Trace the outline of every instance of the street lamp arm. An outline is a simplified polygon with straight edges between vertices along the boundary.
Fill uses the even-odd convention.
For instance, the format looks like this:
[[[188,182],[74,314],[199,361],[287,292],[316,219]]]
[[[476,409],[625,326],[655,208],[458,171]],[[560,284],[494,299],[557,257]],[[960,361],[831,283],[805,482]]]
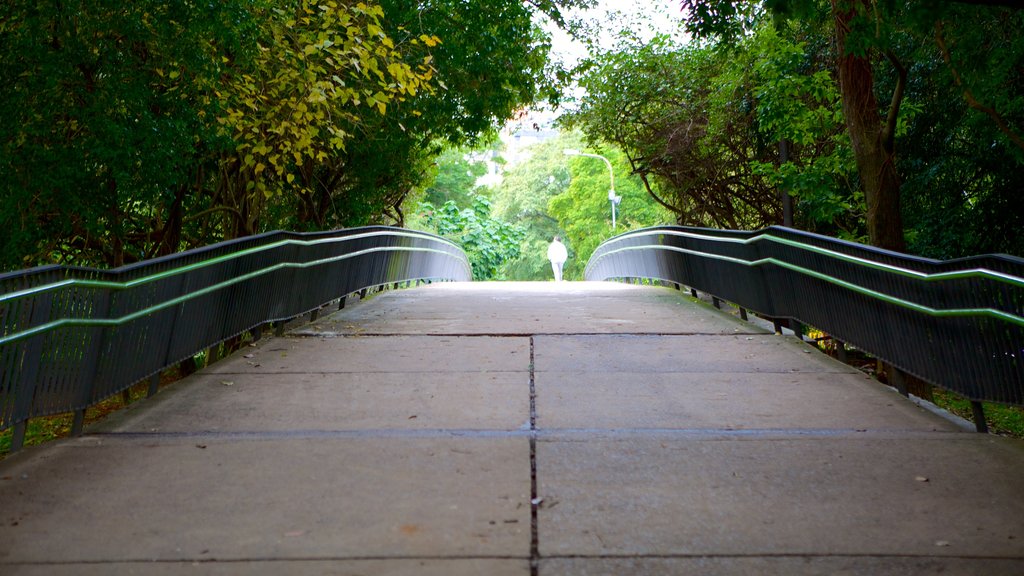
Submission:
[[[622,198],[615,194],[614,173],[611,163],[608,159],[601,155],[597,154],[585,153],[575,149],[564,149],[563,154],[570,156],[581,156],[600,159],[605,163],[608,168],[609,172],[611,187],[609,191],[608,198],[611,204],[612,229],[615,230],[616,226],[616,206]]]
[[[601,155],[589,153],[585,153],[578,150],[571,149],[564,150],[564,155],[575,156],[581,156],[600,159],[605,163],[609,170],[611,186],[611,195],[614,195],[615,186],[614,181],[614,172],[610,161],[605,157]]]

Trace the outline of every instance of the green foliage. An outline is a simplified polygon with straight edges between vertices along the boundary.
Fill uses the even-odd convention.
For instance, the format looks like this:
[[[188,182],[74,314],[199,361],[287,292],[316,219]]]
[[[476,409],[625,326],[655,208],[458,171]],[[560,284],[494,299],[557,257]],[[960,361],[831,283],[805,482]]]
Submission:
[[[693,45],[677,46],[667,37],[657,37],[649,43],[599,55],[580,83],[588,90],[579,111],[567,117],[569,124],[581,128],[591,143],[613,143],[626,153],[631,171],[639,175],[653,197],[675,213],[678,224],[743,228],[754,228],[781,221],[781,210],[774,187],[752,168],[755,161],[770,162],[775,155],[773,143],[759,136],[753,107],[755,99],[748,72],[727,53]]]
[[[443,204],[450,200],[461,206],[469,206],[473,203],[471,196],[476,185],[477,179],[485,175],[487,171],[487,163],[472,159],[466,159],[471,150],[465,148],[454,148],[445,151],[435,159],[435,175],[433,181],[426,188],[424,201],[435,206]]]
[[[571,258],[566,263],[564,273],[565,279],[582,279],[585,267],[594,250],[606,239],[628,230],[669,223],[671,219],[671,213],[655,202],[647,192],[642,182],[637,177],[627,177],[630,173],[628,160],[622,151],[612,148],[598,150],[600,154],[609,159],[616,177],[615,193],[622,198],[617,210],[617,227],[612,230],[611,204],[608,199],[609,177],[606,165],[598,159],[583,157],[566,158],[569,162],[572,178],[567,190],[549,199],[548,210],[565,232],[566,244],[571,250]]]
[[[403,202],[429,178],[440,141],[458,144],[475,141],[548,90],[544,78],[548,45],[532,18],[541,11],[561,22],[561,9],[588,3],[582,0],[561,0],[535,5],[512,0],[444,0],[432,3],[277,0],[202,3],[141,1],[107,6],[82,0],[10,0],[0,5],[0,233],[5,250],[0,265],[5,269],[50,262],[117,265],[214,241],[279,228],[308,230],[383,222],[403,223]]]
[[[1019,32],[1024,26],[1024,13],[1010,2],[979,3],[922,1],[908,2],[853,0],[772,0],[764,3],[780,30],[787,26],[816,27],[827,32],[846,52],[824,59],[822,70],[841,70],[847,54],[868,60],[874,84],[850,83],[846,96],[851,103],[864,96],[865,87],[872,88],[881,106],[875,123],[885,156],[882,166],[896,166],[898,188],[908,248],[913,252],[943,258],[986,252],[1024,253],[1021,189],[1024,155],[1024,42]],[[835,151],[800,167],[799,174],[784,165],[775,175],[768,164],[760,172],[798,195],[804,219],[818,222],[846,212],[834,233],[858,238],[864,193],[845,194],[841,187],[865,190],[865,183],[879,166],[858,159],[859,169],[850,174],[848,156],[841,153],[846,144],[835,139]],[[680,0],[683,7],[694,11],[687,23],[690,31],[717,46],[732,49],[746,40],[759,14],[754,4],[719,0]],[[829,109],[831,97],[815,88],[814,71],[796,68],[781,76]],[[807,116],[796,110],[782,110],[775,125],[806,134]],[[848,134],[855,141],[873,140],[871,118],[864,118],[856,131],[851,123]],[[888,118],[892,103],[898,105],[899,117]],[[829,176],[838,176],[839,187],[828,187]],[[899,84],[899,69],[906,69],[906,85]],[[779,55],[771,50],[764,52],[765,63]],[[799,143],[799,134],[786,136]]]
[[[528,158],[516,165],[508,168],[501,183],[494,189],[494,212],[497,217],[520,224],[526,231],[518,258],[507,263],[502,270],[502,275],[511,280],[529,281],[550,279],[552,274],[546,254],[548,244],[555,235],[566,237],[558,222],[548,211],[548,202],[555,196],[561,193],[570,185],[569,159],[562,153],[565,148],[580,148],[581,142],[578,135],[564,133],[559,137],[530,146]]]
[[[348,142],[368,123],[362,119],[373,114],[383,115],[420,91],[431,91],[432,69],[430,56],[411,66],[382,27],[383,8],[360,3],[350,7],[330,0],[322,3],[300,0],[292,11],[274,7],[257,14],[267,24],[268,36],[258,41],[251,67],[235,72],[233,82],[219,95],[226,111],[218,118],[224,133],[236,143],[235,153],[222,160],[223,192],[219,200],[250,218],[240,223],[242,235],[256,232],[260,214],[252,207],[285,194],[314,195],[314,170],[306,165],[325,163],[344,151]],[[424,34],[408,41],[414,45],[437,46],[439,38]]]
[[[0,6],[0,187],[0,242],[5,246],[2,267],[13,268],[51,260],[116,265],[155,253],[159,249],[170,214],[182,203],[182,190],[191,184],[209,150],[223,146],[211,122],[218,109],[209,89],[218,83],[223,68],[213,46],[235,50],[254,24],[245,10],[221,3],[200,6],[144,0],[106,9],[85,1],[12,0]]]
[[[519,256],[520,243],[526,233],[521,226],[496,219],[491,216],[491,203],[484,195],[472,195],[472,207],[462,209],[451,199],[439,208],[427,203],[422,203],[419,208],[428,229],[459,244],[466,252],[472,266],[474,280],[486,280],[497,279],[500,265]]]

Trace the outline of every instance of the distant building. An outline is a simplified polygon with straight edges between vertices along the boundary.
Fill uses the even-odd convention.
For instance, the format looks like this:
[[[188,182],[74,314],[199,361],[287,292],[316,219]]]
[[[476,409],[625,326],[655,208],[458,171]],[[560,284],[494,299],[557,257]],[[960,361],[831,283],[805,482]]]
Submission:
[[[557,116],[554,112],[533,110],[521,112],[515,119],[508,122],[499,134],[500,138],[504,145],[504,151],[499,153],[505,164],[494,161],[499,154],[493,151],[474,152],[466,156],[468,160],[476,162],[485,162],[488,168],[487,173],[476,180],[476,186],[495,186],[501,183],[504,170],[527,160],[530,155],[529,147],[559,136],[559,130],[554,126]]]

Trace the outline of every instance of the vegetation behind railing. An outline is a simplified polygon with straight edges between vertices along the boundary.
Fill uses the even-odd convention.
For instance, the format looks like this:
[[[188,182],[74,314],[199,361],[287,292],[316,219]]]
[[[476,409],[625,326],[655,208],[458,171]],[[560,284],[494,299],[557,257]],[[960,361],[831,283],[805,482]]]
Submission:
[[[884,361],[898,370],[962,395],[976,403],[984,401],[1024,405],[1024,259],[999,254],[945,261],[920,258],[780,227],[748,232],[678,227],[660,227],[626,233],[603,243],[593,255],[585,271],[587,280],[646,278],[663,280],[697,289],[771,318],[786,318],[811,325]]]
[[[393,228],[375,227],[309,234],[274,232],[219,244],[109,271],[53,266],[0,274],[0,430],[16,426],[12,449],[19,448],[27,420],[34,417],[72,411],[82,415],[89,406],[221,342],[268,323],[289,320],[364,288],[415,280],[471,280],[471,272],[464,252],[452,243],[432,235]]]

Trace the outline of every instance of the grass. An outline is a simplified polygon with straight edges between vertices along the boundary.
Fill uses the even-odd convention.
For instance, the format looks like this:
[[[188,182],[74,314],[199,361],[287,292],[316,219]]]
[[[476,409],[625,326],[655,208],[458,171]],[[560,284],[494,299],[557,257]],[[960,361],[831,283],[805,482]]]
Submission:
[[[990,433],[1018,438],[1024,438],[1024,408],[991,403],[982,403]],[[952,392],[936,388],[933,393],[936,405],[956,415],[973,421],[973,414],[971,405],[969,400]]]
[[[1020,407],[984,402],[983,407],[990,433],[1017,438],[1024,438],[1024,408]],[[957,416],[973,422],[973,410],[969,400],[953,392],[933,386],[931,399],[935,405]],[[877,377],[872,368],[876,365],[876,359],[858,350],[847,349],[848,363],[853,366]],[[812,329],[806,335],[816,340],[819,348],[831,356],[836,357],[835,341],[822,332]]]
[[[26,431],[24,447],[42,444],[57,439],[69,437],[74,419],[72,412],[30,419]],[[128,403],[125,402],[122,394],[117,394],[87,409],[85,419],[86,426],[100,421],[110,414],[148,396],[149,381],[143,381],[128,390]],[[0,461],[10,454],[11,443],[13,435],[13,427],[0,432]],[[164,372],[161,376],[161,388],[181,378],[177,368]]]

